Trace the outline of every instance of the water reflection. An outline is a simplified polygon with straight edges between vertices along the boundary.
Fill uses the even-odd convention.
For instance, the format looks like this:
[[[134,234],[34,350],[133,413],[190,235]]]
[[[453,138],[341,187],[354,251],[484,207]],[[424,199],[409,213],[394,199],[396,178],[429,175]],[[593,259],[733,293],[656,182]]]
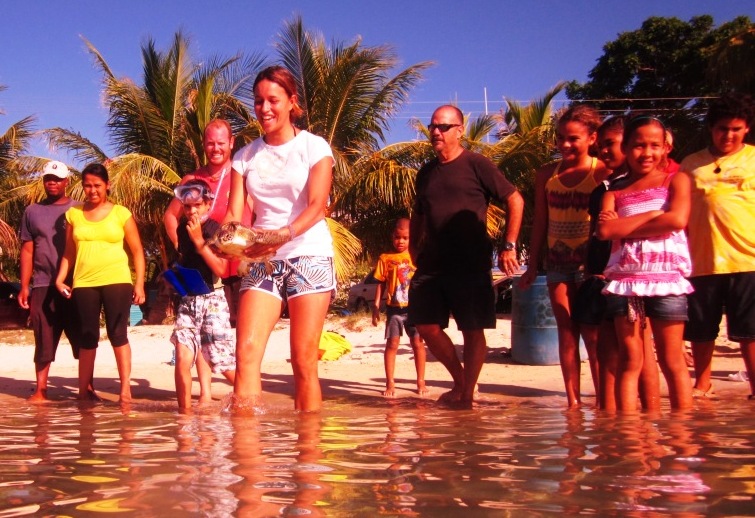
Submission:
[[[612,516],[681,515],[752,515],[755,492],[755,421],[744,401],[723,401],[684,413],[614,417],[587,410],[567,412],[525,404],[488,405],[475,410],[451,411],[419,399],[391,401],[352,398],[329,402],[324,413],[299,415],[275,407],[255,417],[230,417],[212,409],[203,414],[177,415],[171,405],[134,406],[126,415],[116,406],[21,405],[6,410],[0,418],[0,517],[30,514],[82,516],[101,512],[181,516],[471,516],[593,514]]]

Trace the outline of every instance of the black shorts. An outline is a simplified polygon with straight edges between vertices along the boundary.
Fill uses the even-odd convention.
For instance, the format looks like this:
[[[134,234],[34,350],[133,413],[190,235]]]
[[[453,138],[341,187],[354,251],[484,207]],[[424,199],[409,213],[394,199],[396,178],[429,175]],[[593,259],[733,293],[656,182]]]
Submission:
[[[571,308],[571,316],[572,320],[580,324],[593,325],[600,325],[606,318],[606,297],[602,293],[603,288],[607,285],[607,280],[597,277],[588,277],[580,284]]]
[[[720,324],[724,310],[727,317],[727,333],[729,339],[736,342],[755,340],[755,272],[740,272],[742,273],[719,274],[695,277],[689,279],[695,290],[689,297],[689,320],[685,326],[684,339],[693,342],[703,342],[715,340],[719,333]]]
[[[418,271],[412,278],[409,294],[409,320],[414,326],[433,324],[439,325],[444,329],[448,327],[449,317],[453,315],[458,329],[462,331],[485,329],[492,329],[496,327],[495,298],[491,272],[456,274],[451,275],[436,273],[426,274]]]
[[[78,317],[71,301],[63,297],[54,286],[43,286],[32,289],[30,295],[30,320],[35,340],[35,350],[34,359],[35,363],[48,363],[54,361],[61,334],[64,330],[71,345],[74,358],[79,359],[79,330]]]
[[[104,310],[107,335],[113,347],[119,347],[128,344],[127,329],[129,322],[133,290],[133,285],[124,283],[92,287],[74,288],[72,296],[81,322],[81,349],[97,349],[100,335],[100,310]]]

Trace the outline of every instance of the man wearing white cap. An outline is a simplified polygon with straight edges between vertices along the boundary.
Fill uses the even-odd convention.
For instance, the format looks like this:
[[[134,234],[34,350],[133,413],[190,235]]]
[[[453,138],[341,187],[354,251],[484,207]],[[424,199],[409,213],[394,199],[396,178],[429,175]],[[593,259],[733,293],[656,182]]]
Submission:
[[[20,274],[21,288],[18,299],[20,306],[30,310],[30,317],[35,339],[36,390],[28,400],[36,402],[46,401],[49,369],[54,360],[61,334],[64,330],[72,346],[74,357],[78,359],[79,343],[75,332],[77,328],[76,313],[71,306],[71,302],[61,296],[55,288],[54,282],[65,246],[66,234],[64,213],[77,202],[67,197],[65,193],[70,173],[66,165],[58,161],[50,161],[44,166],[42,179],[46,198],[26,208],[21,223],[20,238],[22,243],[20,257]],[[96,397],[92,389],[91,396]]]

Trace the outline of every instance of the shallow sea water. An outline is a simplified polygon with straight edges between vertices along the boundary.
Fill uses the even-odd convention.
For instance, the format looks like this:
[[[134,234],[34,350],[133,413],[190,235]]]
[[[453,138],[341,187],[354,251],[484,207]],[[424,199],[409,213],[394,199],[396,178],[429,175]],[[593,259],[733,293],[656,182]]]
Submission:
[[[5,408],[0,417],[0,516],[96,516],[104,513],[125,516],[365,516],[545,516],[568,515],[625,516],[755,516],[755,420],[750,402],[725,400],[685,413],[612,417],[591,410],[567,411],[531,403],[486,402],[473,410],[450,410],[427,400],[411,399],[377,402],[372,398],[328,399],[323,413],[316,415],[296,415],[287,408],[271,408],[254,417],[235,417],[221,413],[219,406],[195,415],[178,415],[171,404],[136,405],[124,415],[117,406],[100,405],[85,408],[69,403]]]

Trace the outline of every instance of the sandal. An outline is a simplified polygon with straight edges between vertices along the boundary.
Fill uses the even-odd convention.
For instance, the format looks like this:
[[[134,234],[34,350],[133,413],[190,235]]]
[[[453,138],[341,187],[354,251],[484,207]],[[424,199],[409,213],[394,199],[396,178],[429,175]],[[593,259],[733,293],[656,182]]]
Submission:
[[[692,397],[696,399],[701,398],[716,399],[715,393],[711,384],[708,390],[706,391],[693,387],[692,390]]]

